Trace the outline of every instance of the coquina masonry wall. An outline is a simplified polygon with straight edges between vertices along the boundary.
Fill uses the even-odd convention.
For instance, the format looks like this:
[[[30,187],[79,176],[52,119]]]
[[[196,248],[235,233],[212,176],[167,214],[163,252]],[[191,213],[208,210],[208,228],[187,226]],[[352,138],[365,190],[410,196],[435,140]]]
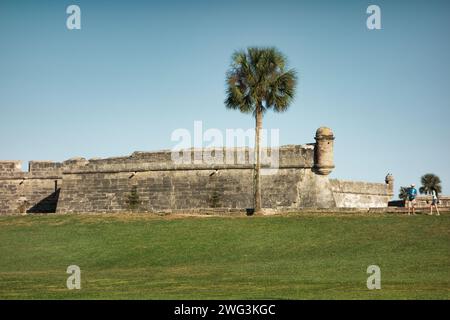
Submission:
[[[190,151],[189,157],[191,164],[176,164],[171,160],[171,151],[148,153],[137,152],[129,157],[87,161],[83,159],[66,163],[63,172],[63,187],[57,209],[58,212],[116,212],[129,210],[129,200],[135,186],[139,200],[139,212],[156,212],[169,210],[213,208],[232,208],[241,209],[253,207],[253,166],[250,160],[252,152],[247,149],[234,149],[232,162],[228,161],[224,165],[222,160],[194,163],[194,151]],[[329,180],[324,176],[316,175],[312,170],[314,163],[314,145],[286,146],[279,149],[279,168],[262,175],[262,188],[263,208],[292,208],[313,207],[330,208],[335,206]],[[267,157],[262,159],[263,167],[268,170],[271,152],[269,149]],[[225,153],[230,150],[215,150]]]
[[[386,207],[393,195],[393,184],[383,183],[369,183],[363,182],[347,181],[332,179],[330,182],[336,205],[339,208],[373,208]]]
[[[233,209],[253,208],[253,149],[237,149],[195,150],[185,151],[186,158],[182,161],[173,161],[171,151],[147,152],[136,152],[129,156],[103,159],[74,158],[60,163],[45,161],[30,161],[28,172],[22,172],[20,161],[0,161],[0,214],[39,213],[53,212],[64,213],[117,212],[130,211],[132,197],[138,206],[132,210],[143,212],[198,210],[214,208]],[[293,210],[307,208],[359,208],[386,207],[393,194],[393,181],[382,183],[369,183],[335,180],[330,180],[327,175],[334,169],[333,154],[333,134],[329,128],[319,128],[316,133],[316,144],[282,146],[277,149],[264,149],[262,160],[263,173],[261,180],[263,207],[278,210]]]
[[[23,213],[27,212],[32,213],[44,213],[55,212],[58,200],[59,193],[62,182],[62,171],[61,173],[62,164],[46,161],[31,161],[29,164],[29,172],[22,172],[21,167],[21,161],[0,161],[0,214]]]

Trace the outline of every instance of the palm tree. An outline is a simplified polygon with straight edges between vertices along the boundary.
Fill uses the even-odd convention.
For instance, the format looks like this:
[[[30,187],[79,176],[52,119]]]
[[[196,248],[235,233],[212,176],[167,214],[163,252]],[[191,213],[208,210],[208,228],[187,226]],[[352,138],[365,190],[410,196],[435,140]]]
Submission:
[[[421,194],[431,194],[433,190],[437,193],[435,194],[440,194],[442,191],[441,181],[439,177],[436,175],[430,173],[422,176],[421,179],[422,186],[418,189]]]
[[[226,107],[230,109],[238,110],[244,113],[252,113],[256,120],[255,133],[255,156],[256,160],[254,174],[254,207],[255,213],[261,213],[260,158],[260,132],[262,128],[262,121],[263,115],[267,110],[272,109],[277,112],[281,112],[286,111],[293,100],[297,81],[296,72],[292,69],[286,71],[286,59],[284,55],[275,48],[271,47],[265,48],[251,47],[246,50],[237,51],[233,54],[230,69],[226,74],[227,96],[225,102]]]
[[[408,193],[409,189],[408,187],[401,187],[399,193],[399,195],[398,195],[400,199],[406,201],[407,197],[408,197]]]

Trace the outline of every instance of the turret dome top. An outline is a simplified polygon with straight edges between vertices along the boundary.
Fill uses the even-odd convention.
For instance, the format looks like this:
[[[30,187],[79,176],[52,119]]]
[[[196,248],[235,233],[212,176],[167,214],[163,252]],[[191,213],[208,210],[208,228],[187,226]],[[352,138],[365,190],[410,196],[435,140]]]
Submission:
[[[327,127],[319,127],[321,128],[317,129],[316,133],[316,137],[325,136],[332,136],[334,135],[331,129]]]

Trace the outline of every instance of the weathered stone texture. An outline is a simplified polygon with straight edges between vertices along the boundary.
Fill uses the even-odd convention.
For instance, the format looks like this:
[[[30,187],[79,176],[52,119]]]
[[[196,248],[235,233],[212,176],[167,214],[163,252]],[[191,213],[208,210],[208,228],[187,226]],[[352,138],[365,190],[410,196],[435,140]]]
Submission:
[[[334,146],[334,135],[330,128],[324,127],[320,127],[316,132],[315,140],[316,140],[315,148],[314,161],[315,163],[314,168],[317,173],[321,175],[329,175],[334,168],[334,154],[333,150]]]
[[[253,196],[254,154],[252,149],[246,148],[227,149],[219,148],[200,151],[196,149],[186,150],[184,161],[174,161],[172,151],[144,152],[134,152],[131,156],[87,160],[83,158],[73,158],[61,163],[45,161],[30,161],[29,172],[22,172],[18,161],[0,161],[0,213],[41,212],[117,212],[134,210],[142,212],[152,212],[209,209],[240,210],[253,207]],[[262,155],[262,173],[261,180],[263,208],[285,210],[307,208],[326,208],[347,207],[352,208],[385,207],[392,195],[393,184],[375,184],[329,180],[327,175],[334,166],[332,154],[334,138],[330,129],[321,128],[318,137],[319,149],[316,144],[282,146],[276,149],[264,149]]]
[[[38,212],[43,213],[56,211],[56,206],[62,181],[61,164],[45,161],[33,161],[29,163],[29,172],[21,172],[21,161],[11,161],[9,165],[4,165],[8,163],[2,161],[0,164],[0,214],[14,214]]]
[[[393,197],[391,186],[385,183],[369,183],[363,182],[347,181],[332,179],[330,182],[337,208],[368,208],[387,207],[389,200]]]
[[[7,177],[15,174],[16,173],[20,173],[21,171],[21,161],[0,161],[0,177]]]
[[[252,180],[253,170],[249,169],[225,169],[216,171],[210,170],[151,171],[132,173],[128,172],[112,173],[77,173],[64,175],[64,185],[58,206],[57,212],[119,212],[128,210],[127,199],[135,185],[139,198],[139,211],[156,212],[160,211],[199,208],[225,208],[238,209],[253,207],[253,184]],[[331,207],[332,196],[330,191],[326,199],[321,197],[321,189],[320,184],[316,182],[317,177],[308,169],[279,169],[277,174],[262,176],[262,184],[263,206],[268,208]],[[304,184],[309,191],[302,195],[305,191]]]

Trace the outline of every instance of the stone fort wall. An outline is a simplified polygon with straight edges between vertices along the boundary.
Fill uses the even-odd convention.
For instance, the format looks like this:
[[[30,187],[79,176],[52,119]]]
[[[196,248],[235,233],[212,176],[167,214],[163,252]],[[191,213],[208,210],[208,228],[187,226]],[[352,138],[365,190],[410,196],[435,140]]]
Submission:
[[[173,164],[170,151],[150,153],[135,153],[128,157],[86,161],[81,160],[68,166],[63,170],[64,182],[57,209],[58,212],[115,212],[126,211],[129,207],[128,201],[134,186],[139,197],[138,211],[153,212],[188,209],[217,208],[243,209],[253,207],[253,166],[250,160],[251,150],[235,150],[232,163],[207,163]],[[313,174],[314,146],[286,146],[279,149],[279,168],[269,174],[262,175],[261,179],[263,202],[263,207],[270,208],[331,207],[335,205],[327,177]],[[268,162],[262,157],[263,168],[268,169]],[[195,151],[191,150],[189,159],[193,162]],[[238,161],[238,154],[243,155],[244,161]]]
[[[393,197],[393,184],[381,183],[373,183],[350,181],[331,179],[330,181],[331,187],[336,205],[339,208],[372,208],[385,207]]]
[[[75,158],[60,163],[45,161],[30,161],[28,173],[20,170],[20,161],[0,161],[0,214],[8,214],[30,212],[86,213],[93,212],[122,212],[131,210],[130,199],[133,195],[136,203],[135,211],[144,212],[180,211],[184,210],[217,208],[232,209],[244,209],[253,207],[253,150],[246,148],[208,150],[203,156],[210,155],[206,161],[202,157],[202,153],[194,149],[186,151],[187,159],[181,163],[173,162],[171,151],[145,152],[136,152],[129,156],[103,159],[91,159]],[[282,146],[276,149],[264,149],[262,157],[262,167],[265,173],[261,176],[262,198],[262,207],[278,210],[291,210],[307,208],[355,208],[386,207],[393,194],[393,185],[385,183],[369,183],[335,180],[329,180],[328,175],[334,167],[332,159],[332,139],[318,138],[316,144]],[[278,153],[277,169],[269,169],[274,157]],[[227,155],[226,159],[219,157],[220,154]]]
[[[29,172],[22,172],[21,167],[21,161],[0,161],[0,214],[15,213],[46,213],[55,212],[60,190],[62,183],[62,164],[46,161],[31,161],[29,164]]]

